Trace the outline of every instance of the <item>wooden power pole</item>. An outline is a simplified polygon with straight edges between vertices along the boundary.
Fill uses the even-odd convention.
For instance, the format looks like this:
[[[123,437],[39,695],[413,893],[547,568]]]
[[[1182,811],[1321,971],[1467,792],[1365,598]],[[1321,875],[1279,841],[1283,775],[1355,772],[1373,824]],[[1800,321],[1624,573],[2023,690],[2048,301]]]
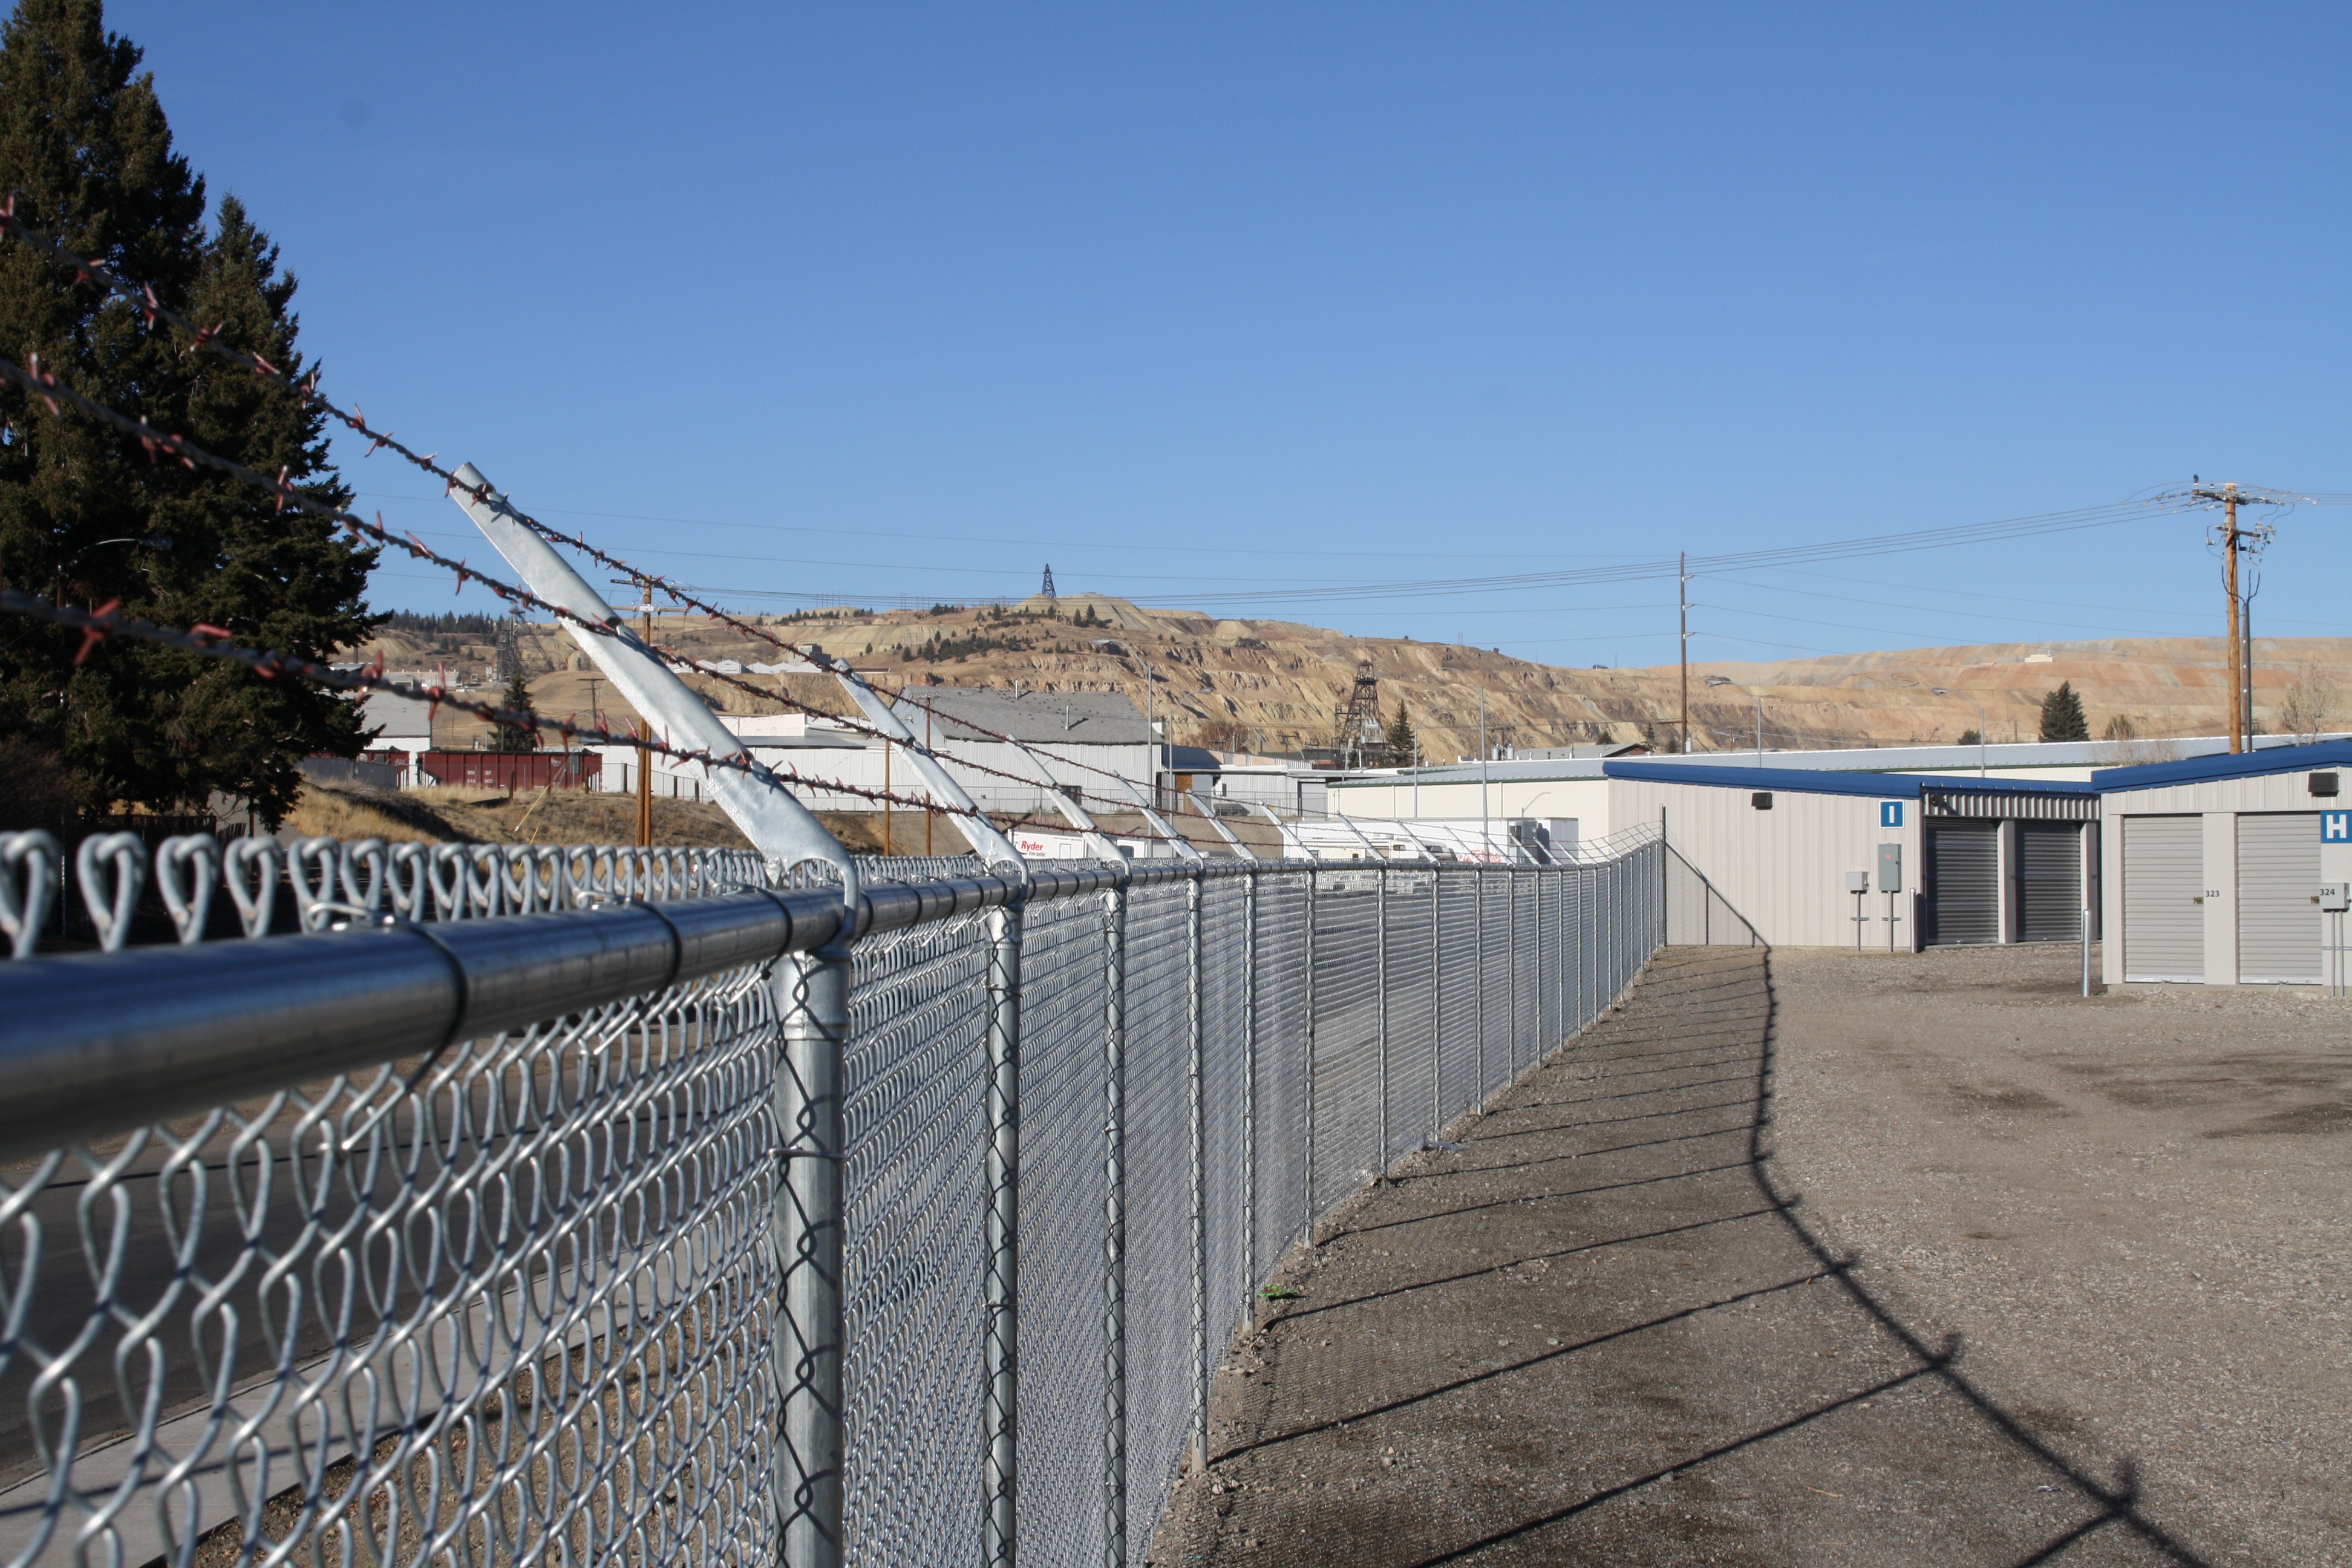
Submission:
[[[2227,608],[2230,683],[2227,709],[2227,728],[2231,753],[2241,753],[2251,748],[2252,723],[2252,677],[2251,638],[2246,636],[2247,605],[2241,591],[2241,552],[2258,552],[2274,531],[2269,524],[2241,525],[2238,510],[2242,504],[2291,504],[2296,499],[2258,489],[2249,492],[2233,482],[2210,486],[2196,482],[2188,493],[2193,499],[2221,505],[2225,518],[2220,531]]]
[[[2224,498],[2223,545],[2225,589],[2228,600],[2228,634],[2230,641],[2231,694],[2229,721],[2230,750],[2233,754],[2245,752],[2247,739],[2242,720],[2244,678],[2244,652],[2240,634],[2239,552],[2238,501],[2235,483],[2221,486]]]

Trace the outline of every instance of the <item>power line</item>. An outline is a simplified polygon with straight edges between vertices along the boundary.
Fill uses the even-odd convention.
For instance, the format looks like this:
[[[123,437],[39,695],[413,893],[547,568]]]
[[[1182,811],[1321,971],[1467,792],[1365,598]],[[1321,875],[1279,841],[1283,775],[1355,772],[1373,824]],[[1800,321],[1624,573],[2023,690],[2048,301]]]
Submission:
[[[965,816],[983,816],[980,810],[915,799],[838,780],[813,779],[789,767],[778,769],[745,754],[725,755],[677,747],[646,737],[621,736],[597,727],[469,700],[439,685],[420,687],[385,678],[381,668],[353,671],[334,670],[291,655],[239,645],[222,628],[200,625],[184,633],[121,614],[114,600],[88,611],[58,605],[14,588],[0,587],[0,611],[26,615],[81,632],[84,640],[73,661],[79,666],[99,646],[118,636],[247,667],[264,679],[296,678],[334,689],[386,693],[427,702],[432,710],[445,705],[488,721],[528,731],[554,730],[569,742],[632,746],[705,767],[736,770],[748,775]],[[1050,826],[1023,818],[1018,825]]]

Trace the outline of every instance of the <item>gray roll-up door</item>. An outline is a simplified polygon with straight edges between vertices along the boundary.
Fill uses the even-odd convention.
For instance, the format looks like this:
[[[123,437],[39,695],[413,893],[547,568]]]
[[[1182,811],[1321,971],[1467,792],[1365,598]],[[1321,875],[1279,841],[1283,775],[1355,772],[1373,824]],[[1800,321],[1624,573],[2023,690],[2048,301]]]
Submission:
[[[2204,977],[2205,914],[2202,905],[2203,879],[2202,818],[2198,816],[2129,816],[2123,823],[2125,977],[2128,981],[2202,981]]]
[[[1998,821],[1934,823],[1926,826],[1927,916],[1926,943],[1932,945],[1996,943],[2000,940]]]
[[[2243,815],[2237,817],[2239,952],[2240,983],[2321,984],[2321,915],[2317,902],[2320,838],[2316,814]]]
[[[2079,942],[2082,935],[2083,902],[2081,827],[2074,823],[2022,821],[2018,822],[2017,940],[2021,942],[2059,941]]]

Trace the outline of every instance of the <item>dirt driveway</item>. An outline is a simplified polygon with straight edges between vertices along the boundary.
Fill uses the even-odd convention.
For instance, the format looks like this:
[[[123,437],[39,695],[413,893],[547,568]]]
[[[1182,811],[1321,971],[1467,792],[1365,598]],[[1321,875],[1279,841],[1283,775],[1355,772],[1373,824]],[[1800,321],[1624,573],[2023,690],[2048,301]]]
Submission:
[[[2072,996],[2074,954],[2041,949],[1938,952],[1918,958],[1685,948],[1662,953],[1631,1000],[1455,1133],[1463,1148],[1418,1155],[1327,1226],[1320,1247],[1296,1255],[1261,1331],[1235,1346],[1213,1401],[1213,1466],[1182,1486],[1150,1553],[1154,1563],[1739,1564],[2352,1563],[2352,1375],[2346,1372],[2352,1006],[2273,993]]]

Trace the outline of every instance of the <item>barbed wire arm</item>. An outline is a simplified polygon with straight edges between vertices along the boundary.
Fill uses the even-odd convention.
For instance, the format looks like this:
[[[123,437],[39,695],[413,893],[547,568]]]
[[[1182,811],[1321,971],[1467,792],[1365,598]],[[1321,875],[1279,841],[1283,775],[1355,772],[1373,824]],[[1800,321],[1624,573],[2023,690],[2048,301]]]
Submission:
[[[1262,813],[1276,828],[1282,847],[1284,858],[1309,858],[1310,853],[1292,825],[1265,802],[1243,799],[1239,803],[1246,807]]]
[[[1127,795],[1152,830],[1173,844],[1180,857],[1190,861],[1205,858],[1188,839],[1158,813],[1150,800],[1130,781],[1120,775],[1113,775],[1121,791]],[[1157,770],[1155,765],[1154,781],[1156,786]]]
[[[1250,861],[1261,858],[1223,823],[1215,810],[1213,800],[1202,790],[1196,788],[1187,793],[1211,826],[1234,852],[1237,858]]]
[[[1026,780],[1017,773],[992,768],[982,769],[1002,777],[1041,785],[1046,796],[1067,825],[1080,834],[1097,858],[1109,863],[1124,865],[1127,858],[1080,803],[1063,788],[1042,761],[1024,743],[983,731],[998,742],[1009,746],[1013,757],[1034,771]],[[940,757],[942,762],[961,762],[950,751]]]
[[[932,789],[973,814],[960,825],[984,862],[1023,868],[1025,864],[1011,842],[988,821],[976,804],[929,748],[925,746],[893,710],[887,699],[855,673],[845,662],[812,651],[807,657],[817,668],[829,668],[838,683],[866,717],[870,728],[900,745],[919,776]]]
[[[1037,779],[1058,813],[1083,837],[1097,858],[1122,866],[1127,858],[1088,812],[1056,782],[1044,762],[1023,742],[1007,739],[1003,743],[1009,744],[1014,755],[1034,767]]]
[[[609,636],[588,636],[567,618],[573,640],[638,712],[686,742],[688,748],[719,758],[742,757],[752,769],[716,768],[709,777],[713,797],[755,847],[781,874],[812,860],[835,868],[841,879],[845,900],[854,908],[860,894],[856,868],[847,851],[799,800],[751,758],[739,738],[718,720],[706,702],[621,624],[612,608],[537,532],[523,523],[471,463],[457,470],[460,485],[451,490],[453,500],[535,595],[583,618],[615,628]]]

